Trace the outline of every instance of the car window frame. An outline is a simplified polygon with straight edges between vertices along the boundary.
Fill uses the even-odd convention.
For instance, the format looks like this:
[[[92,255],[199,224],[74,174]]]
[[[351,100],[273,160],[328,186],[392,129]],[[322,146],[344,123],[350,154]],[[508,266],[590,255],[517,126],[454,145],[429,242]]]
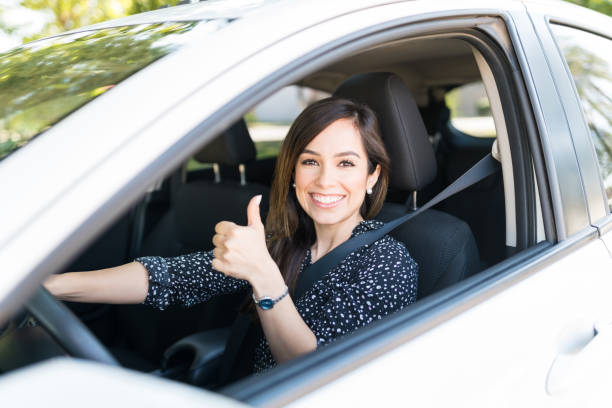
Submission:
[[[579,131],[586,133],[588,136],[588,143],[584,140],[584,150],[589,149],[591,152],[591,157],[594,164],[599,169],[598,159],[597,158],[594,145],[590,137],[590,132],[588,124],[586,120],[576,85],[560,45],[552,28],[555,25],[566,27],[586,33],[599,36],[611,42],[612,45],[612,33],[606,33],[592,26],[587,27],[578,25],[574,22],[563,18],[548,16],[547,21],[550,34],[554,41],[556,50],[561,58],[567,77],[569,87],[573,90],[575,100],[578,101],[578,106],[580,113],[580,122],[583,126]],[[596,190],[598,182],[605,209],[608,209],[603,216],[595,214],[591,216],[592,225],[596,226],[602,234],[612,229],[612,211],[609,210],[609,206],[600,172],[597,172],[598,177],[593,177],[591,172],[585,166],[581,166],[582,170],[583,184],[592,186],[591,189]],[[591,202],[591,207],[595,206],[599,206],[600,201],[595,193],[586,198]]]
[[[578,163],[578,173],[580,178],[587,211],[589,224],[598,228],[612,221],[609,208],[601,180],[595,151],[575,85],[564,56],[552,31],[551,24],[559,24],[584,31],[610,39],[612,35],[612,31],[609,26],[602,25],[610,18],[593,11],[578,7],[567,7],[552,11],[542,5],[534,3],[528,3],[527,8],[533,28],[537,34],[553,81],[560,100],[567,125],[570,131],[571,141]]]
[[[532,243],[528,248],[475,276],[437,293],[422,301],[409,312],[403,310],[404,319],[383,319],[388,324],[394,324],[402,320],[402,333],[409,322],[413,331],[411,336],[417,336],[423,325],[429,325],[431,320],[440,319],[440,314],[445,316],[443,320],[451,317],[463,310],[468,299],[476,294],[482,295],[484,289],[492,292],[504,275],[519,280],[530,275],[534,271],[528,271],[523,267],[533,262],[536,256],[546,257],[552,247],[556,253],[566,247],[553,247],[556,237],[551,220],[552,211],[548,211],[543,217],[547,226],[548,240],[536,244],[535,199],[522,212],[518,211],[524,219],[531,217],[533,229],[524,229],[522,241]],[[221,390],[223,394],[250,404],[281,404],[287,402],[272,384],[282,384],[278,387],[286,393],[289,386],[292,396],[311,387],[313,382],[320,383],[322,378],[307,371],[312,369],[319,373],[333,365],[335,367],[349,364],[350,355],[354,356],[358,348],[362,354],[365,348],[373,352],[370,342],[381,343],[381,338],[371,334],[376,333],[392,338],[389,330],[377,329],[367,327],[350,336],[355,339],[350,343],[343,341],[326,348],[326,354],[322,355],[316,364],[312,363],[313,356],[307,356],[296,360],[254,378],[248,378]],[[478,41],[486,38],[491,41],[490,37],[462,32],[458,28],[455,35],[466,35],[464,39],[471,38],[487,56],[487,62],[492,50],[484,51]],[[532,141],[527,138],[516,138],[521,140],[522,144],[520,148],[523,155],[530,151]],[[538,137],[532,117],[529,129],[521,129],[526,133],[531,133],[531,139]],[[550,196],[546,196],[547,188],[540,188],[540,201],[550,200]],[[509,70],[514,76],[513,81],[522,82],[515,68]],[[525,170],[527,166],[516,164],[513,168],[520,171]],[[523,101],[521,108],[528,106],[526,95],[522,94]],[[300,67],[301,71],[308,71],[309,65],[302,63]],[[525,174],[516,174],[516,180],[524,179]],[[295,79],[299,79],[299,71],[292,74]],[[512,92],[507,88],[504,92],[505,97]],[[537,179],[541,182],[546,179],[540,175]],[[419,24],[412,23],[410,29]],[[516,128],[511,134],[518,134]],[[332,54],[328,52],[327,59]],[[533,176],[528,179],[534,181]]]

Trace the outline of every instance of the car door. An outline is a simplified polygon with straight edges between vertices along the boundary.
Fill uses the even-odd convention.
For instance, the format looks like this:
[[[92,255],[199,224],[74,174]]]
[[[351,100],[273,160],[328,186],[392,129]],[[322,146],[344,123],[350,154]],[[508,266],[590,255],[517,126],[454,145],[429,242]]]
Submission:
[[[327,363],[319,372],[317,383],[328,382],[315,391],[303,389],[294,392],[303,396],[294,400],[291,406],[312,406],[328,404],[354,404],[358,406],[410,404],[421,406],[440,406],[457,403],[461,406],[562,406],[581,401],[584,405],[612,403],[602,386],[602,379],[611,379],[605,347],[599,359],[593,357],[607,340],[606,325],[612,317],[612,298],[608,295],[612,282],[612,259],[591,217],[605,214],[592,199],[597,196],[602,208],[602,192],[584,181],[597,168],[592,154],[585,156],[584,147],[575,145],[574,120],[564,106],[565,90],[559,88],[555,74],[561,61],[548,58],[546,47],[551,39],[538,31],[536,20],[546,21],[546,17],[535,10],[530,14],[525,10],[498,11],[504,17],[506,33],[519,63],[519,74],[514,80],[524,83],[528,96],[520,108],[530,112],[537,126],[532,155],[540,196],[542,217],[554,226],[546,238],[551,244],[543,243],[508,260],[464,283],[464,291],[455,290],[424,301],[414,317],[387,329],[376,341],[376,347],[365,347],[344,359],[344,366]],[[264,401],[253,396],[252,401]]]

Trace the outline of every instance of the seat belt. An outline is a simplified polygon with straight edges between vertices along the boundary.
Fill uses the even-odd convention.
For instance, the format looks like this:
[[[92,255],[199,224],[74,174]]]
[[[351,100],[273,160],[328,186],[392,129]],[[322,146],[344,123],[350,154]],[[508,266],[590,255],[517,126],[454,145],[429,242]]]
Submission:
[[[328,272],[338,265],[351,253],[362,247],[373,243],[404,223],[447,198],[473,185],[498,171],[500,167],[499,162],[489,153],[450,185],[417,210],[387,223],[379,229],[369,231],[349,239],[322,257],[303,271],[298,278],[292,298],[298,299]],[[231,369],[235,366],[239,350],[245,342],[250,319],[241,313],[235,321],[230,332],[229,342],[226,348],[221,361],[220,384],[226,383],[230,376]]]

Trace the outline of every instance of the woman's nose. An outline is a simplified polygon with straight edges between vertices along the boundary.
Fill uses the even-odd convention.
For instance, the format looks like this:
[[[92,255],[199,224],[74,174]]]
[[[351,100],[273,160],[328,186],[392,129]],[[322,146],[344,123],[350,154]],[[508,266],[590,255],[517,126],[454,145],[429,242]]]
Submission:
[[[337,179],[334,168],[329,166],[321,166],[317,179],[317,184],[321,187],[331,187],[335,186]]]

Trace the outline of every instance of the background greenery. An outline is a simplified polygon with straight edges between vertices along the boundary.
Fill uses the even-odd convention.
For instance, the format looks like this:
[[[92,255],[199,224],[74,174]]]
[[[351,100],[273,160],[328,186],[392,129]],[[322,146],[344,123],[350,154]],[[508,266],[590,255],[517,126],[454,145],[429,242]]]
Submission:
[[[101,22],[107,20],[156,9],[166,6],[172,6],[178,4],[180,0],[4,0],[0,0],[0,31],[9,34],[16,34],[19,30],[20,24],[14,21],[10,21],[6,16],[12,11],[19,8],[24,8],[38,12],[45,16],[46,22],[38,32],[28,35],[21,36],[21,40],[25,42],[76,28]],[[30,21],[23,21],[22,25],[28,25]]]
[[[612,0],[565,0],[585,7],[587,7],[597,11],[609,15],[607,16],[612,16]]]

